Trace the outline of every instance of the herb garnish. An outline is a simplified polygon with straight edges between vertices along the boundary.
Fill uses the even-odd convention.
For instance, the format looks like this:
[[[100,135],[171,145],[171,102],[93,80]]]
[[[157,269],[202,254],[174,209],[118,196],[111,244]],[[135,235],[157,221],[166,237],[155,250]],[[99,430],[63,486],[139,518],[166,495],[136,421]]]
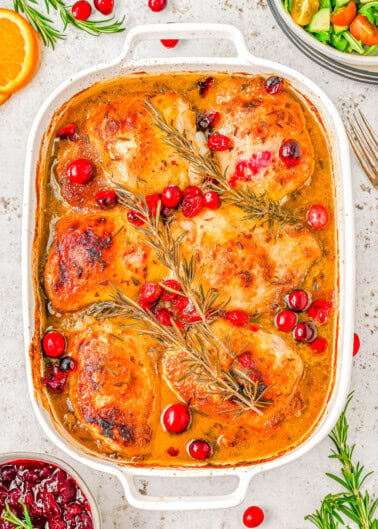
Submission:
[[[19,500],[20,505],[22,506],[25,519],[25,521],[20,520],[13,512],[10,507],[8,503],[5,504],[5,510],[2,514],[2,519],[5,521],[14,525],[16,529],[33,529],[32,521],[29,514],[28,509],[25,503]]]

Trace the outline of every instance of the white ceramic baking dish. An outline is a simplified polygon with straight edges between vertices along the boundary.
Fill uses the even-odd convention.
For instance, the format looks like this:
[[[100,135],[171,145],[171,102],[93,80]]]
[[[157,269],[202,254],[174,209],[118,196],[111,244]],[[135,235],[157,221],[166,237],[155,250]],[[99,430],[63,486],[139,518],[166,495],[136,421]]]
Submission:
[[[354,233],[349,150],[343,124],[332,102],[315,84],[298,72],[276,63],[254,57],[249,52],[240,32],[231,25],[199,24],[170,24],[166,25],[148,25],[134,28],[128,33],[122,54],[114,61],[84,71],[59,86],[43,104],[36,117],[30,133],[27,149],[23,209],[23,300],[25,343],[28,382],[35,413],[44,431],[57,446],[73,458],[91,467],[117,476],[123,484],[127,500],[135,507],[154,510],[184,510],[226,508],[242,503],[251,480],[257,473],[289,463],[309,451],[327,435],[335,423],[343,407],[349,386],[352,352],[354,321]],[[99,81],[141,71],[146,72],[191,71],[211,71],[277,74],[288,79],[294,88],[311,102],[318,110],[327,132],[333,162],[339,253],[339,281],[340,291],[337,347],[338,355],[335,370],[335,384],[324,414],[312,435],[299,446],[274,460],[255,465],[221,468],[138,468],[108,461],[97,455],[88,454],[70,439],[64,429],[52,423],[49,412],[43,407],[33,385],[29,348],[34,328],[34,298],[31,272],[32,268],[31,256],[35,225],[36,196],[35,189],[36,170],[42,138],[55,111],[75,94]],[[160,38],[195,39],[217,38],[230,40],[234,45],[237,55],[231,58],[177,57],[162,59],[132,60],[132,53],[136,44],[143,40]],[[236,488],[231,494],[215,496],[153,497],[139,493],[133,478],[178,477],[197,478],[215,476],[236,476],[239,480]]]

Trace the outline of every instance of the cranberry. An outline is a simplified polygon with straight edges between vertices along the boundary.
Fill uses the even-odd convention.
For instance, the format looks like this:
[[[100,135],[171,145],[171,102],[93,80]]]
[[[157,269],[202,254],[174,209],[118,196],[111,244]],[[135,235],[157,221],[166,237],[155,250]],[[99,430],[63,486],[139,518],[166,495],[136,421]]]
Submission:
[[[354,333],[353,348],[353,356],[354,356],[359,352],[360,346],[360,341],[359,337],[357,333]]]
[[[161,11],[165,8],[167,4],[167,0],[148,0],[148,5],[151,10],[155,12],[159,12]]]
[[[150,216],[156,217],[158,209],[160,203],[160,210],[161,208],[161,196],[158,194],[151,194],[146,196],[146,201],[149,211]]]
[[[105,15],[109,15],[113,12],[114,6],[114,0],[94,0],[94,4],[96,9],[100,12]]]
[[[212,134],[211,134],[209,138],[208,139],[208,145],[211,151],[222,151],[227,150],[231,148],[231,139],[228,137],[217,132]]]
[[[250,353],[250,352],[247,351],[238,356],[238,360],[241,365],[246,369],[255,369],[256,366],[254,361]]]
[[[118,198],[116,194],[113,190],[106,190],[99,192],[95,195],[95,199],[98,204],[102,209],[107,210],[105,209],[110,209],[116,206],[118,202]]]
[[[168,310],[164,308],[157,311],[156,316],[156,320],[157,318],[158,322],[165,326],[170,326],[172,325],[171,320],[171,316]]]
[[[78,20],[84,20],[88,19],[91,14],[92,9],[91,8],[90,4],[85,0],[79,0],[79,1],[75,3],[72,7],[72,13],[74,17]]]
[[[233,325],[237,327],[239,327],[246,326],[249,322],[249,315],[245,312],[237,310],[233,310],[233,311],[228,312],[226,316],[227,321]]]
[[[135,226],[140,226],[144,224],[144,220],[143,220],[138,212],[134,210],[129,210],[127,214],[127,218],[130,223]]]
[[[173,208],[177,207],[180,203],[182,199],[183,195],[181,191],[178,187],[174,185],[170,185],[164,189],[162,193],[161,198],[163,205],[169,208]]]
[[[183,192],[183,196],[185,197],[190,195],[195,196],[202,196],[202,189],[197,186],[188,186]]]
[[[163,281],[163,285],[172,289],[176,291],[180,291],[181,289],[180,284],[178,281],[171,279],[173,280],[167,280]],[[177,294],[168,290],[164,289],[163,290],[161,297],[162,300],[169,301],[173,300],[177,295]]]
[[[279,153],[280,158],[286,166],[286,167],[290,168],[298,165],[302,154],[301,148],[299,142],[293,139],[289,139],[282,144],[280,148]]]
[[[46,356],[56,358],[60,356],[64,353],[66,346],[66,342],[64,336],[60,333],[56,331],[48,331],[44,336],[42,340],[42,348]]]
[[[210,209],[214,210],[220,207],[221,203],[221,201],[220,197],[216,192],[212,191],[207,191],[203,196],[203,200],[204,206]]]
[[[187,194],[184,198],[181,205],[182,207],[182,212],[185,217],[190,218],[194,217],[202,210],[203,206],[203,199],[202,195]]]
[[[218,122],[220,117],[220,113],[218,112],[207,112],[203,114],[200,114],[197,116],[196,125],[198,131],[200,131],[204,132],[214,127],[217,122]]]
[[[70,178],[71,182],[81,184],[85,184],[89,183],[92,179],[94,175],[93,167],[91,162],[87,160],[83,159],[79,159],[70,163],[67,169],[67,173],[69,178]]]
[[[181,318],[183,322],[188,323],[193,323],[198,322],[202,320],[202,318],[193,307],[191,310],[183,312]]]
[[[316,328],[314,324],[310,322],[302,322],[297,324],[293,331],[293,335],[296,340],[303,343],[311,343],[316,337],[317,332]]]
[[[162,208],[161,215],[166,219],[167,219],[171,217],[175,214],[175,208],[169,208],[165,206]]]
[[[214,82],[214,78],[213,77],[209,77],[198,81],[198,83],[197,84],[199,88],[199,95],[203,97],[206,96]]]
[[[288,304],[290,308],[296,312],[304,311],[308,308],[310,301],[309,295],[303,290],[298,289],[290,292],[287,299]]]
[[[319,337],[318,336],[310,345],[311,349],[317,353],[320,354],[326,351],[328,344],[327,340],[325,338]]]
[[[179,434],[185,431],[188,427],[191,421],[191,414],[189,408],[185,404],[181,403],[176,403],[176,404],[169,406],[164,412],[162,416],[162,422],[164,427],[168,432],[172,433]]]
[[[57,133],[57,137],[61,140],[65,139],[69,139],[71,141],[77,141],[78,137],[77,128],[76,124],[68,124],[60,129]]]
[[[187,307],[189,303],[189,299],[187,297],[183,296],[176,296],[172,301],[172,305],[176,310],[181,312],[182,311]]]
[[[77,363],[75,359],[69,356],[67,356],[60,359],[59,366],[60,371],[65,372],[71,372],[75,370],[77,366]]]
[[[189,443],[188,447],[188,451],[190,455],[194,458],[198,460],[204,460],[208,458],[212,455],[212,450],[211,446],[207,441],[203,440],[194,440]]]
[[[67,378],[66,374],[60,371],[59,367],[55,366],[49,366],[46,376],[42,377],[42,381],[48,388],[48,389],[54,393],[61,393],[64,391]]]
[[[264,514],[261,508],[260,508],[256,506],[252,506],[247,508],[243,515],[243,521],[244,525],[248,528],[253,528],[257,527],[263,522],[264,518]]]
[[[278,329],[282,331],[287,332],[292,331],[295,326],[297,322],[297,315],[293,312],[289,310],[284,310],[277,314],[275,318],[275,324]]]
[[[329,316],[332,306],[330,302],[323,300],[315,300],[310,306],[307,312],[309,316],[319,324],[325,324],[328,322]]]
[[[179,450],[173,447],[169,447],[167,451],[167,452],[170,456],[175,457],[179,454]]]
[[[161,43],[162,43],[164,47],[169,48],[173,48],[178,44],[179,40],[177,39],[161,39]]]
[[[266,80],[265,89],[268,94],[273,95],[277,94],[282,91],[283,85],[283,79],[277,76],[271,76]]]
[[[307,222],[315,229],[322,229],[327,225],[329,218],[327,209],[323,205],[317,204],[311,206],[307,213]]]
[[[159,299],[161,295],[162,291],[162,290],[159,284],[151,282],[148,282],[143,285],[140,290],[139,295],[139,301],[145,303],[153,303]]]

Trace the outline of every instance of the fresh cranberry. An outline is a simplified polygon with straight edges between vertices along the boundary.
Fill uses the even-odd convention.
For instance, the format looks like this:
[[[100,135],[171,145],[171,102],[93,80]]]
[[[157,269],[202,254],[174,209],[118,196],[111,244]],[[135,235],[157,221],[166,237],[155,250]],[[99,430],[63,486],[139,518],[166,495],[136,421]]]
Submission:
[[[183,192],[183,196],[185,197],[190,195],[195,196],[202,196],[202,191],[200,187],[196,186],[188,186]]]
[[[66,373],[61,372],[59,368],[55,365],[48,367],[46,375],[42,378],[42,382],[46,385],[51,392],[56,393],[62,393],[65,388],[67,377]]]
[[[59,369],[63,372],[71,372],[75,370],[77,366],[77,363],[75,359],[69,356],[62,357],[59,363]]]
[[[227,321],[233,325],[237,327],[239,327],[246,326],[249,322],[249,315],[245,312],[237,310],[233,310],[233,311],[228,312],[226,316]]]
[[[290,292],[287,299],[288,304],[290,308],[296,312],[304,311],[308,308],[310,301],[309,296],[307,292],[303,290],[298,289]]]
[[[172,325],[171,320],[171,316],[168,310],[164,308],[157,311],[156,315],[156,319],[157,319],[159,323],[165,326],[170,326]]]
[[[320,354],[326,351],[326,350],[328,346],[328,342],[325,338],[319,337],[317,337],[310,345],[311,349],[317,353]]]
[[[212,450],[211,446],[207,441],[203,440],[194,440],[189,443],[188,447],[188,451],[190,455],[194,458],[198,460],[204,460],[208,458],[212,455]]]
[[[203,97],[206,96],[212,86],[214,82],[214,78],[212,77],[207,77],[207,78],[200,80],[197,84],[199,88],[199,95]]]
[[[79,159],[70,163],[67,169],[67,173],[69,178],[71,182],[81,184],[88,184],[92,179],[94,175],[93,167],[91,162],[87,160],[83,159]]]
[[[159,284],[151,282],[148,282],[143,285],[140,290],[139,295],[139,302],[148,303],[153,303],[159,299],[162,293],[162,290]]]
[[[114,0],[94,0],[94,4],[96,9],[100,12],[105,15],[109,15],[113,12],[114,6]]]
[[[202,320],[202,317],[197,313],[196,309],[192,308],[191,310],[186,310],[182,313],[181,318],[184,323],[193,323],[198,322]]]
[[[172,301],[172,305],[176,310],[180,312],[184,310],[188,305],[189,304],[189,300],[187,297],[183,296],[176,296]]]
[[[77,141],[78,137],[77,128],[76,124],[68,124],[60,129],[57,133],[57,137],[61,140],[68,139],[71,141]]]
[[[200,131],[204,132],[214,127],[217,122],[218,122],[220,117],[220,113],[218,112],[207,112],[203,114],[200,114],[197,116],[196,125],[198,131]]]
[[[265,89],[268,94],[273,95],[277,94],[282,91],[283,85],[283,79],[277,76],[271,76],[266,80]]]
[[[231,139],[228,137],[217,132],[212,134],[211,134],[209,138],[208,139],[208,145],[211,151],[223,151],[227,150],[231,148]]]
[[[328,321],[330,312],[332,307],[331,303],[325,300],[315,300],[310,306],[307,312],[309,316],[319,324],[326,324]]]
[[[129,210],[127,214],[127,218],[130,223],[135,226],[140,226],[144,224],[144,222],[138,212],[134,210]]]
[[[179,40],[177,39],[161,39],[161,42],[164,47],[169,48],[173,48],[178,44]]]
[[[163,281],[163,285],[172,289],[176,291],[180,291],[181,289],[180,284],[178,281],[171,279],[172,280],[167,280]],[[176,293],[170,291],[163,288],[161,299],[166,301],[170,301],[174,299],[177,295]]]
[[[155,12],[159,12],[161,11],[165,8],[167,4],[167,0],[148,0],[148,5],[151,10]]]
[[[79,1],[75,3],[72,7],[72,13],[74,17],[78,20],[87,20],[91,14],[92,9],[91,8],[90,4],[85,0],[79,0]]]
[[[307,222],[315,229],[322,229],[327,225],[329,218],[327,209],[323,205],[317,204],[311,206],[307,213]]]
[[[353,348],[353,356],[354,356],[359,352],[360,346],[360,341],[359,337],[357,333],[354,333]]]
[[[216,192],[212,191],[207,191],[209,192],[204,193],[203,198],[204,207],[214,210],[220,207],[221,203],[221,201],[220,197]]]
[[[151,194],[146,196],[146,201],[149,211],[150,216],[156,217],[158,209],[160,203],[160,209],[161,207],[161,196],[158,194]]]
[[[277,314],[275,318],[275,324],[278,329],[282,331],[287,332],[292,331],[295,326],[297,322],[297,315],[293,312],[289,310],[284,310]]]
[[[296,340],[303,343],[311,343],[316,337],[317,332],[316,328],[314,324],[310,322],[302,322],[297,324],[293,331],[293,335]]]
[[[181,403],[177,403],[170,406],[164,411],[162,418],[162,422],[164,427],[168,432],[172,433],[179,434],[185,431],[188,427],[191,421],[191,414],[189,408],[185,404]]]
[[[201,192],[201,195],[187,194],[184,198],[181,205],[182,209],[182,212],[185,217],[190,218],[194,217],[199,214],[203,207],[203,197]]]
[[[238,360],[241,365],[246,369],[254,369],[256,366],[254,361],[250,353],[250,352],[247,351],[238,356]]]
[[[56,331],[48,331],[44,336],[42,340],[42,348],[46,356],[56,358],[60,356],[64,353],[66,346],[66,342],[64,336],[60,333]]]
[[[175,213],[176,209],[174,208],[169,208],[165,206],[162,209],[161,214],[163,218],[167,219],[172,217]]]
[[[293,139],[289,139],[282,144],[280,148],[279,153],[280,158],[286,166],[286,167],[290,168],[298,165],[301,157],[302,151],[299,142]]]
[[[248,528],[253,528],[257,527],[263,522],[264,518],[264,514],[261,508],[260,508],[256,506],[251,506],[246,509],[243,515],[243,521],[244,525]]]
[[[170,185],[164,189],[162,193],[161,198],[163,205],[169,208],[174,208],[178,206],[182,200],[183,194],[180,189],[176,186],[174,185]]]
[[[179,454],[179,450],[173,447],[169,447],[167,451],[167,452],[171,457],[175,457]]]
[[[99,192],[95,195],[95,199],[98,204],[101,208],[105,210],[110,209],[116,206],[118,202],[118,198],[116,194],[113,190],[105,190],[100,192]]]

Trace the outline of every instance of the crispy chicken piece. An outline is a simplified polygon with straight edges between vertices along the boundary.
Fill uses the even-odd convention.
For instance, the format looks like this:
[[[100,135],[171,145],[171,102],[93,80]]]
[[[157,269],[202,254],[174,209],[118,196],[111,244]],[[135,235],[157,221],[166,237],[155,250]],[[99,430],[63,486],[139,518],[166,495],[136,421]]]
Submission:
[[[56,224],[55,231],[45,267],[44,276],[45,289],[54,310],[61,312],[77,310],[97,301],[109,299],[111,293],[114,292],[113,285],[129,296],[134,298],[144,282],[151,280],[160,280],[166,273],[165,268],[160,265],[151,249],[143,243],[140,235],[125,219],[125,212],[118,208],[109,212],[86,214],[70,213],[61,218]]]
[[[132,456],[144,454],[148,449],[152,434],[151,417],[153,410],[156,387],[156,376],[148,350],[152,345],[151,341],[128,329],[127,333],[123,333],[122,340],[116,338],[100,329],[99,332],[89,330],[76,336],[70,346],[71,353],[78,363],[78,368],[69,376],[69,394],[76,416],[94,438],[100,440],[111,450]]]
[[[239,309],[252,313],[261,313],[269,311],[280,301],[285,293],[301,284],[311,266],[321,255],[321,248],[316,238],[307,228],[295,226],[284,226],[277,235],[277,228],[271,233],[266,225],[256,225],[254,220],[242,220],[243,212],[236,207],[228,206],[215,211],[205,210],[195,217],[189,219],[179,216],[173,221],[172,226],[176,235],[187,231],[182,243],[183,253],[188,258],[194,254],[198,256],[200,265],[203,265],[201,281],[205,289],[212,288],[218,290],[223,300],[230,299],[227,310]]]
[[[280,93],[270,96],[265,89],[265,80],[261,78],[251,80],[243,79],[235,79],[223,81],[215,88],[209,101],[212,110],[219,110],[221,118],[214,130],[232,139],[233,148],[216,154],[223,171],[227,170],[228,179],[236,186],[248,186],[258,194],[268,193],[273,199],[280,199],[304,184],[312,175],[314,168],[314,154],[303,111],[297,100],[285,89]],[[298,140],[302,152],[298,165],[287,168],[279,156],[280,146],[289,139]]]
[[[264,395],[265,399],[271,401],[270,405],[261,409],[261,416],[253,411],[244,412],[240,418],[236,418],[233,412],[238,410],[236,404],[228,400],[223,403],[221,394],[211,391],[214,389],[209,383],[198,380],[200,376],[188,375],[187,355],[179,351],[167,351],[163,359],[163,375],[166,381],[179,397],[204,414],[215,417],[217,421],[230,423],[235,426],[241,426],[258,431],[265,436],[271,435],[276,427],[291,410],[291,404],[303,373],[303,363],[300,356],[282,339],[276,335],[266,332],[261,329],[252,331],[247,329],[240,330],[219,319],[213,326],[215,332],[224,342],[227,334],[233,350],[239,353],[235,360],[220,349],[220,369],[230,370],[250,377],[261,385],[260,390],[268,387]],[[243,378],[239,377],[240,383],[242,388]]]

